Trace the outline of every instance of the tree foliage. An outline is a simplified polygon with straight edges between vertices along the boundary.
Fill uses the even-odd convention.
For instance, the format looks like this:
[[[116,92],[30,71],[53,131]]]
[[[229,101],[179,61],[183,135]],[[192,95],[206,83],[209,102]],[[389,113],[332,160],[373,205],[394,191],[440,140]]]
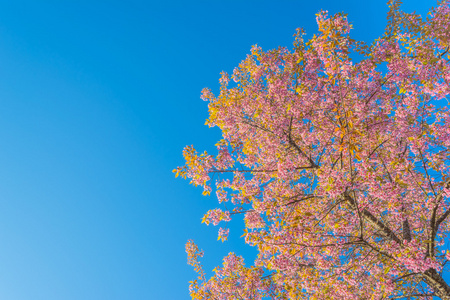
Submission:
[[[450,90],[450,2],[440,2],[426,17],[402,12],[398,1],[392,1],[388,15],[388,23],[385,33],[370,45],[353,40],[349,34],[352,27],[344,14],[329,16],[324,10],[317,15],[318,33],[307,42],[301,29],[296,33],[292,51],[285,48],[266,51],[257,46],[252,47],[251,53],[234,71],[232,76],[222,72],[220,94],[216,96],[208,89],[203,90],[202,99],[209,101],[209,118],[206,123],[221,128],[224,138],[217,143],[218,155],[200,154],[191,146],[184,149],[186,165],[173,171],[204,189],[204,195],[211,192],[210,180],[215,179],[217,199],[229,208],[208,211],[203,220],[206,224],[228,222],[234,214],[245,214],[244,238],[247,243],[257,248],[258,256],[252,267],[246,267],[241,257],[230,253],[211,278],[206,278],[199,260],[202,253],[191,240],[186,246],[190,262],[199,273],[199,278],[191,283],[191,298],[197,299],[431,299],[435,296],[450,300],[450,286],[444,281],[445,265],[450,258],[448,241],[450,206],[450,116],[448,97]],[[228,229],[220,228],[219,239],[226,240]]]

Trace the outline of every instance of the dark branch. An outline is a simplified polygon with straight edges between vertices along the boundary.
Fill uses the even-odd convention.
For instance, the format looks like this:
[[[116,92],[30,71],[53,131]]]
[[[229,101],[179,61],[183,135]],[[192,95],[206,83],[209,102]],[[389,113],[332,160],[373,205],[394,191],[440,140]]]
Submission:
[[[402,242],[391,229],[387,226],[380,220],[377,218],[370,212],[366,209],[361,210],[361,214],[366,221],[372,225],[380,230],[385,236],[390,238],[400,245],[402,244]],[[346,192],[344,195],[345,200],[349,202],[353,209],[357,210],[356,203],[354,199]]]
[[[308,157],[294,141],[291,136],[292,126],[293,117],[291,117],[290,122],[289,128],[288,137],[289,144],[295,148],[299,154],[300,154],[307,159],[311,165],[311,168],[318,168],[318,165],[313,161],[311,157]]]

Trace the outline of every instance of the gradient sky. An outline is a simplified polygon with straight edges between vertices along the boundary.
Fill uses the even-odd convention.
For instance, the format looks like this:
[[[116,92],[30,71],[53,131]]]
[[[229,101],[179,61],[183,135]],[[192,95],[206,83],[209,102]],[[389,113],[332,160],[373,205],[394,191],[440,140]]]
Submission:
[[[291,1],[215,0],[193,1],[80,1],[13,0],[0,3],[0,300],[57,300],[188,299],[188,281],[195,277],[195,272],[186,263],[185,242],[192,237],[205,251],[205,265],[207,273],[221,262],[222,257],[232,250],[250,260],[254,257],[254,250],[244,245],[241,238],[243,222],[239,219],[231,224],[230,242],[216,242],[218,228],[201,224],[200,219],[207,210],[217,206],[216,198],[201,196],[202,189],[193,187],[179,178],[175,179],[171,170],[183,164],[182,153],[183,146],[193,144],[197,149],[214,151],[213,146],[220,137],[220,131],[203,126],[207,113],[207,104],[199,99],[201,89],[206,86],[218,91],[219,73],[224,70],[230,73],[249,52],[252,45],[257,44],[266,50],[280,46],[291,47],[296,27],[304,27],[308,34],[316,33],[315,14],[321,9],[347,13],[354,26],[353,37],[370,42],[381,34],[385,26],[387,7],[384,1]],[[436,2],[405,0],[403,7],[408,12],[417,11],[423,14]]]

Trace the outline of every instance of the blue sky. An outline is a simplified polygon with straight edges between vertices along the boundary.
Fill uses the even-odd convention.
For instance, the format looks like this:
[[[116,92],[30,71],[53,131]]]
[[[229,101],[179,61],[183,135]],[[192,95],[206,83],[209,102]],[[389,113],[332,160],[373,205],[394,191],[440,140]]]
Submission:
[[[207,272],[220,263],[223,256],[232,250],[250,260],[255,254],[239,237],[242,233],[242,219],[232,223],[230,241],[223,243],[216,241],[218,228],[201,224],[200,219],[207,210],[217,206],[216,198],[201,196],[202,190],[174,177],[170,170],[183,164],[182,153],[183,146],[193,144],[197,149],[214,151],[212,147],[220,137],[220,131],[203,126],[207,113],[207,104],[199,99],[201,89],[206,86],[218,91],[219,73],[223,70],[231,73],[255,43],[266,49],[292,45],[292,37],[297,27],[304,27],[309,35],[316,32],[315,15],[320,9],[347,13],[354,26],[353,37],[370,42],[382,33],[386,22],[386,1],[253,1],[221,0],[187,1],[45,1],[16,1],[0,1],[0,299],[23,300],[84,299],[188,299],[188,283],[196,274],[186,265],[185,242],[192,237],[205,251],[205,264]],[[417,11],[424,14],[436,2],[405,0],[403,7],[408,12]]]

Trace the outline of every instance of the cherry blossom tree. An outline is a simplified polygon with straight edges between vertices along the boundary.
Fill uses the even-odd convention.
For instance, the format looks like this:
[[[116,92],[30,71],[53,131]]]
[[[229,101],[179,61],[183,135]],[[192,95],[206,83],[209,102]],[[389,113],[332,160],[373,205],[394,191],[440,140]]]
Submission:
[[[266,52],[257,46],[252,47],[251,54],[229,75],[222,72],[220,93],[216,96],[208,89],[203,90],[202,99],[209,101],[209,118],[206,125],[220,127],[224,138],[217,143],[218,155],[200,154],[191,146],[184,149],[186,165],[173,171],[204,189],[204,195],[212,192],[211,181],[215,182],[215,193],[223,207],[208,211],[203,219],[205,224],[227,222],[236,214],[244,214],[245,226],[243,237],[248,244],[258,249],[257,259],[248,267],[244,265],[243,258],[233,253],[225,257],[222,266],[215,269],[212,277],[207,279],[200,262],[203,252],[190,240],[186,246],[189,262],[200,275],[190,286],[192,299],[432,299],[436,297],[450,300],[450,286],[445,280],[446,264],[450,259],[448,234],[450,227],[450,115],[448,97],[450,90],[450,9],[448,1],[440,2],[426,17],[402,12],[398,1],[391,1],[386,32],[369,46],[350,38],[351,25],[344,14],[329,16],[324,10],[317,15],[318,33],[305,42],[303,30],[298,30],[292,49],[280,48]],[[219,231],[219,239],[226,240],[229,230],[224,225]]]

